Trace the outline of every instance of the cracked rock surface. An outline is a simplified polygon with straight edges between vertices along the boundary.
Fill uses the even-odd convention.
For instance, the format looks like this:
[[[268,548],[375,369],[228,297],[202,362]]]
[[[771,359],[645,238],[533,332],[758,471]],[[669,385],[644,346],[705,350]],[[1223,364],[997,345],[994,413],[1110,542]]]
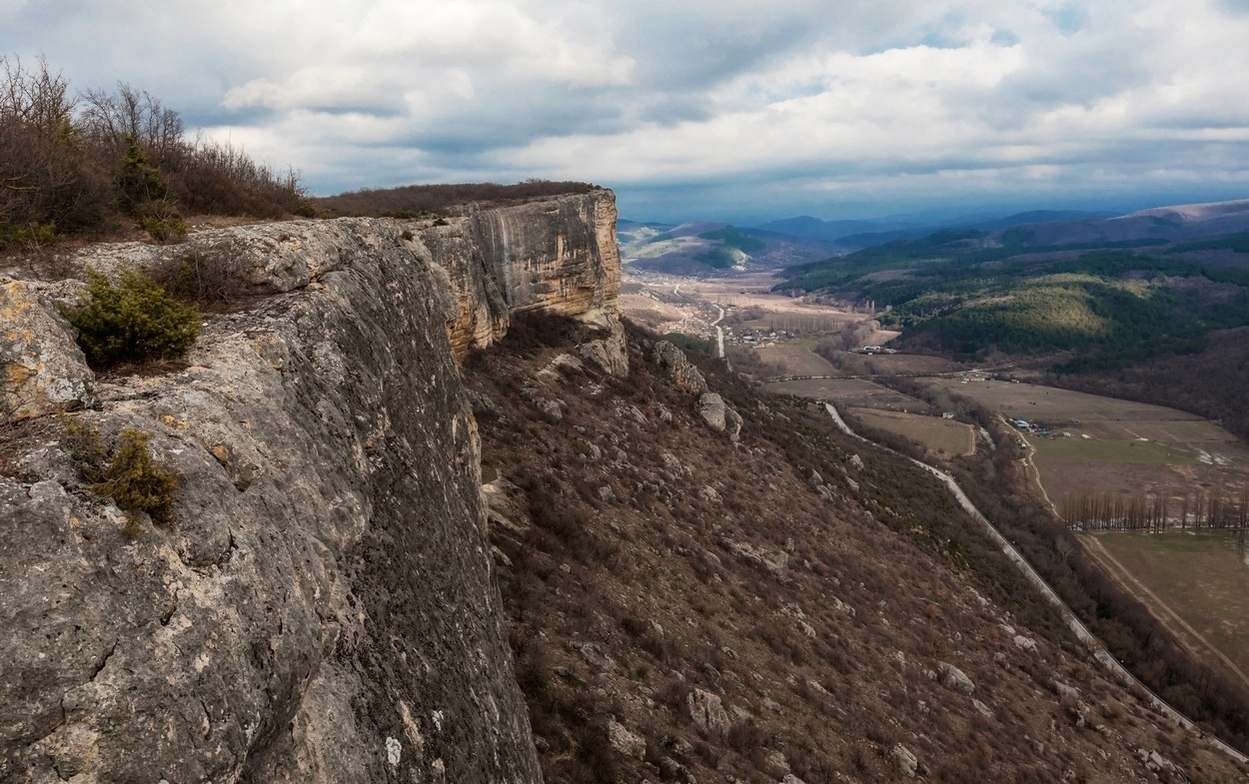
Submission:
[[[108,445],[127,427],[151,433],[150,452],[180,472],[175,525],[127,536],[119,508],[89,490],[60,441],[62,422],[50,416],[25,419],[6,431],[0,509],[6,536],[0,555],[0,781],[429,781],[540,781],[525,705],[513,680],[481,500],[478,438],[447,333],[458,312],[446,278],[388,221],[346,220],[243,227],[205,239],[257,260],[258,289],[270,296],[255,309],[210,320],[181,371],[96,378],[97,407],[69,415],[97,429]],[[125,256],[166,250],[103,248],[84,252]]]

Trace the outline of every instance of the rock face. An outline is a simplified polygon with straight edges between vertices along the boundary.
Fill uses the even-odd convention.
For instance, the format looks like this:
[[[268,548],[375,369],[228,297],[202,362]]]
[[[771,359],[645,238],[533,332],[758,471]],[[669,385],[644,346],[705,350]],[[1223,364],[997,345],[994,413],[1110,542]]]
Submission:
[[[3,388],[0,400],[0,418],[23,418],[80,408],[94,401],[94,375],[86,366],[82,352],[72,338],[68,326],[50,303],[21,281],[0,280],[0,371],[3,375]]]
[[[622,276],[615,236],[616,210],[613,192],[601,189],[582,196],[554,199],[470,213],[467,217],[454,219],[446,226],[408,226],[436,262],[448,271],[459,308],[451,328],[451,340],[457,355],[462,357],[472,347],[486,347],[505,333],[511,312],[540,309],[571,316],[608,328],[618,322],[617,301]]]
[[[130,245],[88,248],[85,261],[103,270],[195,249],[234,258],[257,292],[272,294],[257,309],[209,321],[184,371],[95,381],[98,408],[75,415],[112,444],[126,427],[151,433],[150,451],[181,474],[174,525],[130,539],[117,506],[88,490],[49,420],[41,438],[19,439],[0,483],[0,519],[6,520],[6,546],[0,554],[0,781],[150,781],[540,781],[525,708],[513,678],[481,500],[478,435],[456,367],[455,354],[498,337],[514,308],[543,307],[611,326],[619,280],[612,195],[603,192],[474,215],[451,226],[406,233],[392,221],[296,222],[205,232],[177,249]],[[25,416],[92,403],[91,376],[48,298],[11,283],[2,292],[6,332],[40,338],[5,342],[6,400],[38,398]]]

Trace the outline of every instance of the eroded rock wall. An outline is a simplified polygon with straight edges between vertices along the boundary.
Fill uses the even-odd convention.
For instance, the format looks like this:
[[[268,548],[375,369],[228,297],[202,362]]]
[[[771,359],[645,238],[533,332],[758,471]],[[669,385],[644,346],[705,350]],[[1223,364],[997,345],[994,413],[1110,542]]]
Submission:
[[[534,202],[495,209],[474,211],[443,226],[408,226],[430,252],[433,259],[447,270],[459,303],[457,318],[451,326],[452,342],[459,357],[472,347],[485,347],[505,333],[511,312],[538,308],[575,317],[609,328],[616,323],[621,270],[615,232],[617,214],[613,192],[599,189],[588,194]]]
[[[79,399],[52,399],[6,429],[0,499],[7,544],[0,552],[0,781],[313,781],[540,781],[526,710],[514,682],[485,529],[476,428],[460,383],[455,354],[498,338],[515,308],[542,307],[611,325],[619,279],[612,194],[600,193],[474,214],[448,226],[407,229],[388,221],[293,222],[206,232],[173,249],[133,244],[86,249],[85,261],[103,270],[195,250],[232,257],[264,301],[252,310],[209,319],[185,369],[157,374],[75,376]],[[126,427],[152,434],[151,451],[181,474],[174,527],[129,538],[117,505],[91,491],[60,441],[64,423],[48,414],[86,404],[90,409],[72,414],[113,445]],[[21,283],[13,291],[47,310],[67,289]],[[65,323],[49,314],[39,346],[53,345]]]

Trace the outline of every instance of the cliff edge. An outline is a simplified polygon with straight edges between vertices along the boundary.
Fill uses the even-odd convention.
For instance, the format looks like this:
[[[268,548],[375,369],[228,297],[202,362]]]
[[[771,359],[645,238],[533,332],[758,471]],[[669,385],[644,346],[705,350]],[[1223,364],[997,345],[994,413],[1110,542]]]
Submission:
[[[259,300],[253,309],[208,318],[184,368],[169,372],[93,375],[87,368],[54,304],[75,297],[77,284],[7,281],[0,300],[6,422],[0,480],[0,517],[7,527],[0,576],[0,781],[541,781],[528,720],[512,671],[483,510],[477,429],[467,403],[455,357],[503,335],[513,310],[552,309],[607,326],[600,363],[620,365],[615,299],[620,273],[614,240],[614,196],[600,192],[483,212],[438,227],[365,219],[271,224],[202,232],[172,249],[136,244],[88,247],[75,260],[106,271],[196,252],[236,262]],[[174,525],[128,536],[122,510],[90,489],[64,442],[70,419],[114,448],[125,429],[151,434],[150,451],[180,473]]]

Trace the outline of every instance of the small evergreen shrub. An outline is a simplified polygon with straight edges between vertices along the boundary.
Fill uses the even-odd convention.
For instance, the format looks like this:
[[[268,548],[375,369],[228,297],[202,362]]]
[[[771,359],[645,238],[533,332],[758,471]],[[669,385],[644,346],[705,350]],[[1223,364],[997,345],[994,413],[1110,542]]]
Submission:
[[[186,236],[188,229],[185,219],[174,204],[165,200],[155,200],[138,204],[135,208],[142,228],[154,240],[162,244],[181,241]]]
[[[142,516],[145,512],[156,526],[169,527],[174,523],[174,500],[180,477],[175,468],[153,458],[147,446],[152,435],[136,429],[125,429],[120,435],[117,449],[109,449],[98,429],[77,419],[63,418],[61,444],[70,454],[82,479],[90,484],[93,492],[112,499],[126,515],[125,532],[133,538],[143,534]]]
[[[135,429],[126,429],[120,435],[120,444],[104,473],[104,480],[95,487],[96,492],[112,498],[127,515],[126,531],[132,535],[142,530],[139,515],[147,512],[155,526],[168,527],[174,523],[174,498],[179,482],[179,474],[172,467],[153,458],[147,447],[152,435]]]
[[[104,368],[127,362],[174,358],[183,355],[195,341],[199,327],[199,314],[195,309],[181,304],[162,287],[140,272],[128,269],[121,271],[115,284],[102,274],[88,271],[88,293],[85,301],[79,308],[63,309],[62,313],[78,331],[78,342],[92,368]]]
[[[151,202],[164,200],[168,192],[168,186],[161,172],[156,168],[148,164],[146,155],[134,137],[126,137],[127,149],[119,168],[116,179],[116,190],[119,201],[123,209],[143,218],[140,207]]]
[[[57,232],[55,222],[43,223],[32,223],[0,225],[0,248],[9,247],[37,247],[56,243],[62,238]]]

